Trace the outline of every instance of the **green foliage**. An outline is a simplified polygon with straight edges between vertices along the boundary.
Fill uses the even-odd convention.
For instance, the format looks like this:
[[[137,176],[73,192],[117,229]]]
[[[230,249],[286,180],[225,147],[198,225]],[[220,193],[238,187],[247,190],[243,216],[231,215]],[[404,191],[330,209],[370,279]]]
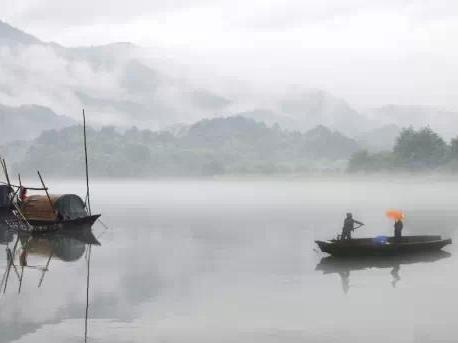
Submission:
[[[458,138],[452,140],[450,146],[436,133],[429,128],[423,128],[415,131],[413,128],[407,128],[402,130],[396,141],[396,144],[391,152],[385,152],[374,154],[370,154],[366,151],[361,151],[353,154],[349,161],[348,168],[348,172],[369,172],[392,171],[413,171],[452,170],[452,166],[457,163],[450,163],[450,159],[458,159]]]
[[[366,151],[361,151],[352,155],[349,161],[348,166],[348,172],[357,172],[361,171],[366,172],[371,172],[388,171],[393,170],[394,166],[394,162],[393,155],[389,152],[381,152],[373,154],[370,154]]]
[[[452,139],[450,145],[450,159],[458,161],[458,137]]]
[[[319,127],[306,133],[284,131],[277,127],[271,128],[262,123],[242,117],[231,117],[200,121],[189,127],[185,133],[176,136],[168,132],[156,132],[132,128],[122,133],[111,127],[106,127],[99,130],[87,129],[91,175],[103,177],[111,176],[134,177],[163,176],[206,176],[228,174],[263,174],[294,173],[326,168],[339,168],[337,161],[346,161],[359,147],[355,141],[324,127]],[[30,143],[23,157],[16,160],[15,169],[23,174],[33,173],[38,169],[46,175],[64,177],[82,177],[84,173],[82,129],[79,125],[59,130],[47,131]]]
[[[403,130],[397,139],[396,143],[393,150],[394,157],[400,167],[414,170],[429,169],[433,169],[444,163],[447,156],[448,147],[444,140],[436,133],[429,128],[424,128],[417,131],[411,128]]]

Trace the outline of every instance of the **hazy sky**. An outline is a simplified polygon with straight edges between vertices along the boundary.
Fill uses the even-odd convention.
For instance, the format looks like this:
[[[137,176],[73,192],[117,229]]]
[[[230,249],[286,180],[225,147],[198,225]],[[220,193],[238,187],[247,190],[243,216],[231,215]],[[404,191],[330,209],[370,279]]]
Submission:
[[[199,73],[215,74],[232,79],[248,80],[268,88],[293,84],[325,89],[345,98],[357,106],[369,106],[387,103],[437,105],[454,109],[458,108],[458,50],[456,42],[458,35],[458,2],[451,0],[419,0],[415,1],[389,0],[378,1],[358,0],[179,0],[172,1],[144,0],[85,0],[73,1],[51,0],[1,0],[0,5],[0,18],[47,41],[55,41],[67,46],[101,44],[117,41],[128,41],[153,48],[157,53],[193,67]]]

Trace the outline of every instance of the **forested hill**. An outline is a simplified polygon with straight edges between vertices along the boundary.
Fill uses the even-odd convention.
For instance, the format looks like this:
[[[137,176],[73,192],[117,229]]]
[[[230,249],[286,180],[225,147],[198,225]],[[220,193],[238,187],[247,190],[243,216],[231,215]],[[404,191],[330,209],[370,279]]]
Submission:
[[[356,141],[322,126],[303,133],[283,130],[277,125],[270,127],[262,123],[242,117],[229,117],[200,121],[176,134],[166,131],[140,130],[134,127],[124,132],[120,132],[111,127],[88,131],[89,156],[92,175],[102,177],[119,176],[126,177],[137,176],[141,177],[158,176],[200,176],[234,174],[255,174],[300,173],[329,169],[333,170],[345,168],[347,159],[360,148]],[[41,170],[47,175],[69,177],[82,175],[83,170],[82,137],[81,127],[73,126],[65,129],[47,131],[32,141],[25,143],[16,143],[3,146],[0,152],[8,158],[15,171],[25,174]]]
[[[410,127],[402,130],[396,140],[395,144],[391,151],[384,151],[376,153],[370,153],[364,150],[354,154],[349,161],[348,172],[371,173],[389,172],[416,173],[420,172],[425,173],[437,172],[454,173],[458,172],[458,137],[451,139],[450,142],[445,141],[439,134],[427,127],[416,130]]]

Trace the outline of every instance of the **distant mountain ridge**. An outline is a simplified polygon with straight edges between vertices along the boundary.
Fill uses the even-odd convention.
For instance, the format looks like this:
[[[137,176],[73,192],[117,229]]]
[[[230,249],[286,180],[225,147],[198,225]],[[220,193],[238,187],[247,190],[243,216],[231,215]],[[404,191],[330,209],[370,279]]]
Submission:
[[[39,39],[16,28],[0,20],[0,45],[7,45],[16,46],[20,44],[26,45],[35,44],[44,44]]]
[[[339,133],[322,126],[304,133],[287,131],[277,126],[271,127],[248,118],[240,117],[227,117],[201,120],[190,126],[180,137],[166,131],[140,130],[134,127],[123,133],[109,127],[98,130],[88,129],[88,141],[91,148],[90,161],[92,175],[101,177],[116,176],[122,177],[133,176],[145,177],[154,176],[201,176],[247,174],[280,174],[303,173],[328,170],[335,171],[343,170],[350,156],[361,149],[357,142]],[[73,126],[63,129],[46,131],[36,139],[28,142],[28,146],[12,144],[1,147],[16,172],[27,174],[38,169],[47,175],[75,177],[82,173],[82,144],[81,127]]]
[[[17,107],[13,107],[2,105],[0,103],[0,144],[4,144],[16,140],[30,140],[38,137],[43,131],[53,129],[61,129],[70,126],[75,125],[77,122],[69,117],[58,115],[50,109],[46,107],[35,105],[24,105]]]
[[[130,43],[116,43],[92,47],[67,48],[54,43],[46,43],[3,22],[0,22],[0,48],[4,47],[0,56],[0,72],[3,76],[0,80],[0,103],[15,103],[19,106],[25,103],[36,103],[45,105],[57,112],[66,114],[79,113],[82,107],[87,108],[93,124],[100,126],[110,124],[123,127],[134,125],[155,129],[185,121],[190,123],[204,117],[214,116],[216,112],[222,113],[232,101],[208,89],[196,86],[188,80],[170,75],[169,71],[149,60],[145,61],[143,50]]]
[[[356,139],[360,144],[362,146],[369,151],[374,152],[387,151],[391,151],[395,143],[396,139],[399,135],[402,129],[398,126],[393,124],[388,125],[382,126],[368,131],[363,133],[356,137]]]
[[[411,126],[415,127],[428,126],[447,137],[453,137],[458,130],[458,112],[431,107],[387,105],[372,109],[358,110],[346,101],[323,90],[298,87],[282,90],[268,97],[260,95],[260,99],[248,99],[226,94],[222,91],[199,85],[198,81],[176,72],[173,64],[162,64],[160,52],[155,55],[144,49],[128,42],[114,43],[98,46],[67,48],[55,43],[47,43],[0,20],[0,102],[18,106],[29,104],[38,104],[76,119],[82,108],[86,108],[92,125],[98,127],[109,125],[124,128],[134,125],[155,130],[178,125],[189,126],[202,119],[238,115],[262,121],[269,125],[277,123],[285,128],[305,132],[320,124],[354,138],[361,138],[376,150],[390,149],[393,138],[388,129],[384,137],[379,129],[392,125],[399,127]],[[372,142],[372,133],[382,135]]]
[[[372,109],[368,113],[368,115],[375,119],[377,119],[386,124],[394,124],[400,127],[407,127],[411,126],[419,128],[428,126],[439,132],[448,138],[455,137],[458,130],[458,112],[431,106],[423,106],[413,105],[411,106],[391,104]]]

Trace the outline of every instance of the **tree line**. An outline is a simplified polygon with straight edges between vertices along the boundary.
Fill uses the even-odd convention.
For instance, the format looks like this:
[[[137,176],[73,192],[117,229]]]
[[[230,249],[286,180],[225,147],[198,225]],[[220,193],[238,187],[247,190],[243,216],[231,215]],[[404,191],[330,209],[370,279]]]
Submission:
[[[89,160],[91,175],[101,177],[200,176],[262,174],[302,174],[311,172],[344,171],[348,160],[353,153],[361,149],[355,141],[337,132],[321,126],[307,132],[289,131],[281,129],[278,125],[271,126],[243,117],[228,117],[202,120],[177,133],[139,129],[134,127],[125,131],[120,131],[112,127],[97,129],[88,129]],[[17,172],[26,175],[38,169],[46,175],[58,177],[80,177],[83,173],[82,134],[81,127],[75,126],[59,130],[46,131],[39,137],[30,142],[16,143],[0,147],[0,153],[4,155]]]
[[[403,129],[397,138],[392,151],[373,153],[364,150],[357,152],[351,156],[348,165],[348,172],[418,172],[441,171],[458,171],[458,137],[454,138],[450,142],[446,142],[441,136],[428,127],[417,129],[411,127]]]

